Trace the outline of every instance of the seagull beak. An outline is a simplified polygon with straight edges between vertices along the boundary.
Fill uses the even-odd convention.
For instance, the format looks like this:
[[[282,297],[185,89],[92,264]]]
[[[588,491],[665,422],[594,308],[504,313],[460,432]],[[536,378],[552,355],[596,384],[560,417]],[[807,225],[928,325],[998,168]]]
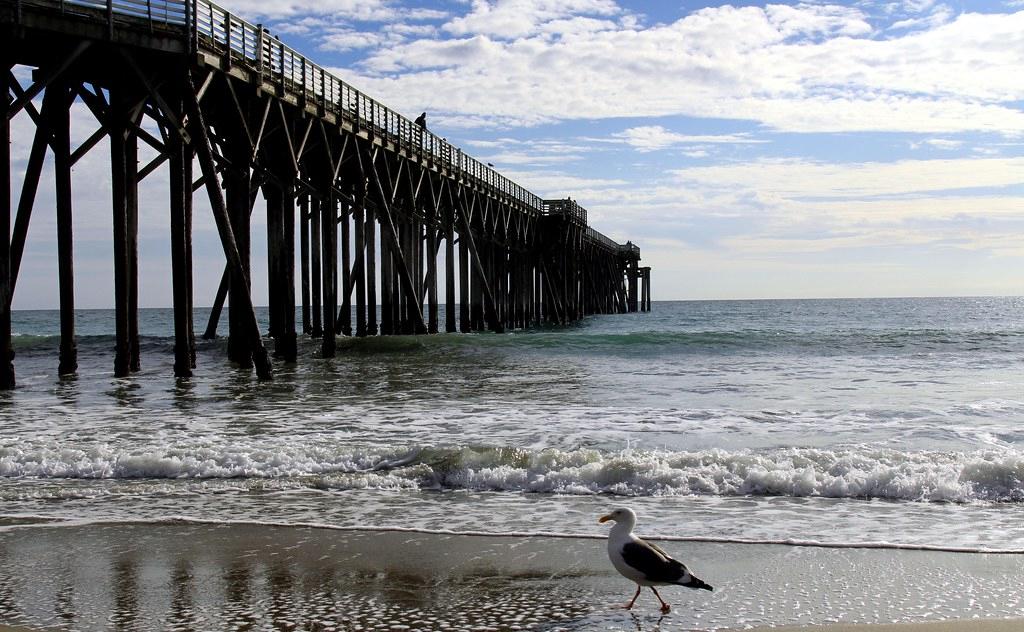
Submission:
[[[604,523],[610,520],[613,520],[613,517],[609,514],[610,515],[605,515],[600,518],[599,519],[598,523]]]

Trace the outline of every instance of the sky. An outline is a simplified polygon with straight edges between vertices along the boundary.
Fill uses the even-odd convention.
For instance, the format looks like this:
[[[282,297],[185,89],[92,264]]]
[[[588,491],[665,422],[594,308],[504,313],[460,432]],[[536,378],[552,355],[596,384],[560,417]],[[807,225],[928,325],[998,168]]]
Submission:
[[[635,2],[601,0],[223,0],[223,6],[252,22],[258,22],[340,78],[410,118],[426,110],[430,129],[544,198],[572,197],[588,209],[591,226],[620,242],[633,241],[652,270],[653,300],[1024,294],[1024,0],[855,0],[847,2]],[[77,290],[81,308],[112,305],[109,170],[102,142],[74,172]],[[170,306],[166,176],[162,170],[144,181],[141,214],[142,305]],[[57,305],[51,182],[44,177],[14,308],[45,308]],[[211,303],[224,261],[204,198],[196,195],[196,305]],[[266,303],[264,224],[257,210],[254,228],[254,300]],[[27,159],[32,133],[23,115],[14,121],[15,169]],[[83,107],[74,106],[74,138],[85,139],[96,127]]]

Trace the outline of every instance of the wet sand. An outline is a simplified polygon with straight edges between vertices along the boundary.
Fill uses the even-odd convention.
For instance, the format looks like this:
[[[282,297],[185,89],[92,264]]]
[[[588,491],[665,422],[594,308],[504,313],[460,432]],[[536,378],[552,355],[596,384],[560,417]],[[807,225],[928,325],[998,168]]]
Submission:
[[[603,540],[456,536],[374,531],[340,531],[307,527],[167,523],[16,527],[0,533],[0,623],[36,629],[208,630],[229,628],[331,630],[413,629],[426,630],[744,630],[784,626],[814,626],[808,629],[850,632],[863,629],[841,625],[962,620],[956,623],[866,628],[865,632],[959,631],[997,632],[1024,629],[1024,623],[997,619],[1024,618],[1024,599],[1017,594],[1024,583],[1024,557],[878,550],[796,548],[788,546],[666,542],[666,547],[717,589],[714,593],[667,587],[661,593],[675,608],[663,617],[652,594],[644,593],[631,613],[616,607],[632,596],[633,586],[610,568]],[[986,620],[984,627],[966,622],[978,618]]]
[[[910,624],[872,625],[834,625],[789,627],[759,628],[752,632],[768,631],[777,632],[1019,632],[1024,629],[1024,618],[1014,620],[961,620],[941,622]]]

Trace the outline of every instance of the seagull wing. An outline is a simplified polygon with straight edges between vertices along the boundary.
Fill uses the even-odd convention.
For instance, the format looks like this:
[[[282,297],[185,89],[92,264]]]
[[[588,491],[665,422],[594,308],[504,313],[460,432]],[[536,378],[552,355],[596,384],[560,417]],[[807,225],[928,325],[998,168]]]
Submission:
[[[689,570],[685,565],[669,556],[665,551],[656,545],[637,538],[634,542],[627,543],[623,548],[623,558],[625,562],[645,575],[648,580],[652,581],[676,584],[696,589],[713,590],[713,587],[691,574]]]
[[[676,583],[689,574],[686,567],[666,554],[660,549],[640,539],[624,544],[622,551],[622,556],[625,563],[643,574],[650,581],[669,583]]]

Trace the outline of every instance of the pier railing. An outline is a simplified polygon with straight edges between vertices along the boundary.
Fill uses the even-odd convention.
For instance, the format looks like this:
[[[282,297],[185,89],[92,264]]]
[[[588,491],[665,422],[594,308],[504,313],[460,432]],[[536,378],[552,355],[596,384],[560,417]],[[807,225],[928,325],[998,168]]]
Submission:
[[[587,210],[572,200],[544,200],[435,134],[349,85],[280,40],[261,25],[250,23],[209,0],[15,0],[16,9],[26,6],[41,7],[106,20],[112,33],[115,25],[134,24],[147,29],[182,33],[189,51],[208,50],[257,74],[262,81],[278,87],[281,91],[297,95],[307,104],[315,104],[338,119],[390,143],[412,155],[418,155],[433,164],[492,192],[519,202],[522,211],[539,214],[560,214],[587,225]],[[618,244],[588,226],[587,237],[605,245]]]
[[[208,0],[193,0],[195,42],[197,46],[210,49],[248,67],[259,74],[262,80],[303,97],[307,103],[313,103],[342,120],[347,120],[360,129],[385,138],[400,148],[423,155],[438,165],[464,177],[472,178],[492,191],[519,201],[529,211],[541,213],[543,209],[541,198],[470,156],[440,137],[349,85],[321,66],[312,62],[259,25],[251,24]]]

